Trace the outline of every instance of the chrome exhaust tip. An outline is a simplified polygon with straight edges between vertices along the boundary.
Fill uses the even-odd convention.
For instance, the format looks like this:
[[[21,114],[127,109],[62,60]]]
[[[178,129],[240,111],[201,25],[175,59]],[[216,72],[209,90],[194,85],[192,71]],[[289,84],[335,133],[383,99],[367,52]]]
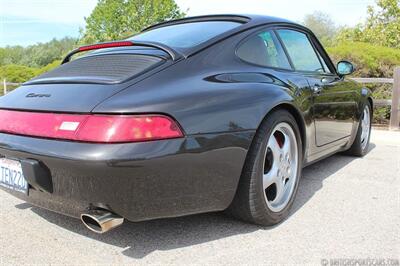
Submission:
[[[93,209],[95,210],[90,210],[86,213],[81,214],[81,220],[86,227],[93,232],[101,234],[109,231],[119,226],[124,222],[124,218],[115,214],[112,213],[106,210],[100,209]]]

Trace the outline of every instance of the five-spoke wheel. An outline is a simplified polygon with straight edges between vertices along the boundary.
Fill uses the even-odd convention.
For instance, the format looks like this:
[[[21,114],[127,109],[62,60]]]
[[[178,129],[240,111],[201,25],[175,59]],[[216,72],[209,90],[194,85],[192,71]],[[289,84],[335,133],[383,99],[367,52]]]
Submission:
[[[285,110],[276,110],[268,115],[262,123],[254,136],[253,143],[248,153],[238,189],[234,199],[229,209],[230,213],[243,220],[263,225],[271,225],[279,223],[289,215],[290,208],[293,203],[297,190],[302,167],[302,141],[300,131],[296,120],[291,113]]]
[[[273,212],[278,212],[285,208],[291,197],[292,196],[297,177],[298,159],[297,142],[295,134],[292,128],[288,123],[282,122],[274,128],[269,138],[265,154],[265,160],[263,174],[263,188],[265,192],[265,199],[268,206]]]

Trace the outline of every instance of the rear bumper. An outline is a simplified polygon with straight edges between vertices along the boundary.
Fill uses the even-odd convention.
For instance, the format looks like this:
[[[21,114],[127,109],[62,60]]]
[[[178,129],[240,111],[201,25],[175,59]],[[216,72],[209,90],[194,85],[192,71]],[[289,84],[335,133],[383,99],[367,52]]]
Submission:
[[[225,209],[233,199],[247,152],[254,134],[253,130],[245,132],[198,135],[177,139],[139,143],[121,144],[92,144],[24,137],[0,133],[0,156],[22,160],[27,159],[38,161],[49,169],[53,192],[44,192],[30,187],[28,195],[4,189],[14,195],[34,205],[71,216],[77,217],[90,206],[106,208],[132,221],[139,221],[158,218],[178,216]]]

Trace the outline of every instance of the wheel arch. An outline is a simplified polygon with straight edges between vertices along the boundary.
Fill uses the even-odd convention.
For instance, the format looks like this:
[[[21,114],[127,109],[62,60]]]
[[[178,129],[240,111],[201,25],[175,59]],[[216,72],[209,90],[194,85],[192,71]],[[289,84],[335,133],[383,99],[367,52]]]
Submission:
[[[298,110],[292,103],[284,102],[283,102],[276,105],[268,111],[260,122],[257,128],[258,129],[262,122],[273,112],[279,110],[285,110],[289,112],[295,119],[299,128],[302,144],[302,146],[303,160],[305,155],[307,145],[307,141],[306,124],[300,110]]]
[[[306,123],[300,110],[291,102],[280,102],[275,105],[267,110],[265,114],[259,122],[257,126],[256,132],[258,132],[263,122],[267,119],[269,115],[276,111],[280,110],[284,110],[290,113],[294,118],[299,128],[302,145],[302,150],[303,160],[304,162],[304,155],[306,154],[307,140]],[[234,196],[230,205],[234,204],[240,190],[243,185],[243,173],[248,171],[246,162],[249,160],[251,155],[250,152],[256,144],[256,139],[254,138],[252,140],[245,159],[245,162],[242,169],[242,173],[240,177],[235,191]],[[228,211],[229,212],[229,206]]]
[[[262,119],[260,121],[257,127],[256,131],[258,131],[262,123],[266,120],[269,115],[275,111],[280,110],[285,110],[289,112],[295,119],[299,128],[300,132],[301,139],[302,145],[302,152],[303,160],[304,162],[304,157],[306,153],[307,142],[306,125],[301,113],[292,103],[286,102],[282,102],[277,104],[268,110],[266,112]],[[245,166],[249,156],[249,152],[253,147],[255,145],[254,141],[255,143],[254,137],[250,145],[244,162],[241,176],[243,175],[243,172],[246,171]],[[238,185],[237,185],[235,194],[237,193],[237,189],[240,184],[241,177],[240,176],[239,180]]]
[[[373,113],[374,105],[372,95],[372,93],[370,89],[365,87],[364,86],[361,90],[361,99],[359,103],[360,113],[361,113],[366,103],[369,103],[371,107],[371,117]]]

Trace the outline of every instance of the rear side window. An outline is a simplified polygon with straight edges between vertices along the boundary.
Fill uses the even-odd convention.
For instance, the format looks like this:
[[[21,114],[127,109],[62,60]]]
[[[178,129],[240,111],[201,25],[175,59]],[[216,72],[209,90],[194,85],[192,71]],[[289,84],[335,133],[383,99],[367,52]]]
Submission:
[[[201,44],[223,33],[242,25],[241,23],[229,21],[204,21],[202,22],[195,22],[166,26],[159,28],[151,29],[130,38],[130,40],[137,41],[150,41],[162,43],[174,48],[190,48]]]
[[[278,30],[279,37],[280,37],[289,55],[296,70],[302,71],[323,72],[325,71],[321,64],[315,51],[306,34],[297,31],[289,30]]]
[[[266,31],[251,37],[240,46],[237,51],[237,56],[243,60],[251,63],[263,66],[269,67],[273,67],[285,69],[291,69],[289,62],[284,52],[277,39],[271,31]]]

